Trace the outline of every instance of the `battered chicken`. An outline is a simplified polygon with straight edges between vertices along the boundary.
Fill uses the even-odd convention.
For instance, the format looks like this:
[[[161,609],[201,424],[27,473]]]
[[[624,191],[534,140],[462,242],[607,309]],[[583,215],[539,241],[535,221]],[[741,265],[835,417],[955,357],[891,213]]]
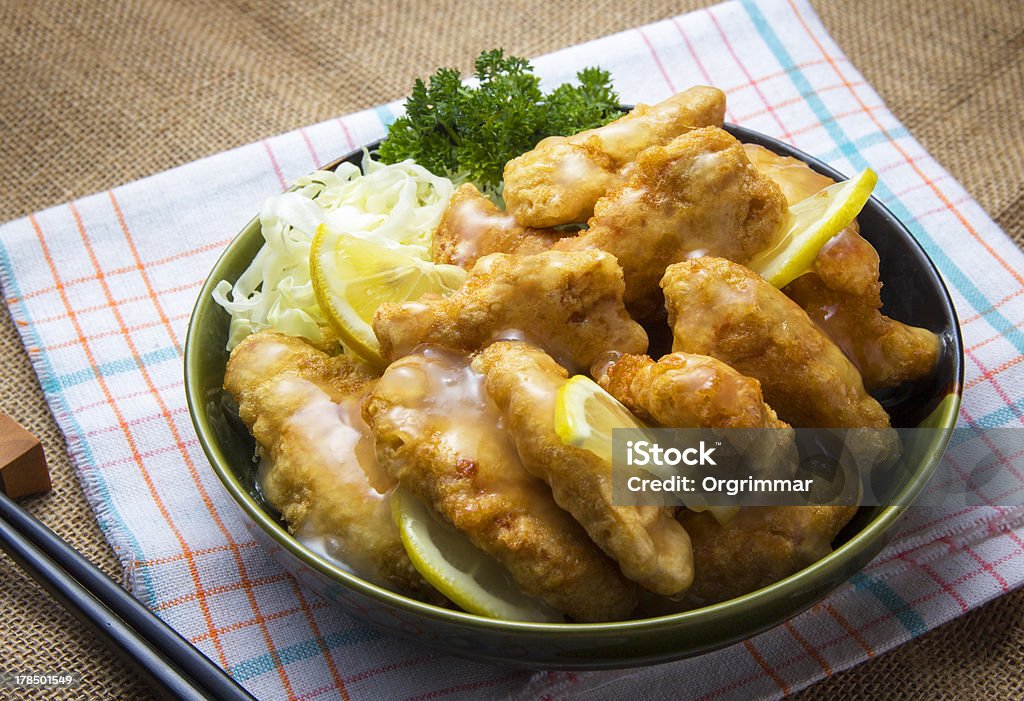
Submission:
[[[638,417],[645,421],[667,427],[720,428],[784,428],[788,427],[764,401],[760,384],[757,380],[744,376],[725,363],[709,356],[677,352],[665,356],[656,362],[647,356],[625,355],[595,374],[600,385]]]
[[[595,373],[598,383],[639,418],[652,425],[671,428],[727,429],[715,432],[715,439],[730,445],[729,451],[744,458],[742,470],[745,476],[748,470],[760,477],[782,478],[792,476],[799,460],[794,433],[764,401],[759,382],[740,373],[714,357],[677,352],[664,356],[656,362],[647,356],[625,355]],[[709,508],[699,496],[682,497],[685,505],[697,512]],[[738,507],[731,505],[710,506],[719,516],[732,515]]]
[[[500,342],[487,347],[472,364],[486,376],[486,390],[503,412],[516,447],[526,469],[549,485],[558,505],[570,512],[599,546],[618,563],[625,575],[650,590],[666,596],[678,595],[688,587],[693,576],[690,545],[686,532],[673,517],[673,508],[653,506],[615,506],[612,501],[612,465],[588,450],[566,445],[555,432],[554,418],[556,393],[567,381],[568,373],[543,351],[522,342]]]
[[[613,256],[600,251],[559,252],[552,251],[533,255],[490,254],[477,262],[460,289],[448,298],[422,298],[415,302],[381,305],[372,323],[384,356],[392,360],[408,354],[420,343],[433,343],[464,352],[475,351],[496,340],[526,337],[572,368],[587,368],[598,354],[611,350],[641,354],[647,348],[647,337],[642,327],[630,319],[623,305],[623,274]]]
[[[452,264],[469,270],[478,259],[491,253],[506,253],[529,254],[546,251],[564,236],[561,232],[549,229],[532,229],[519,225],[511,215],[501,212],[491,200],[482,195],[475,185],[467,182],[457,189],[433,234],[432,254],[434,262]]]
[[[790,205],[800,201],[831,185],[836,181],[815,171],[802,161],[791,157],[780,155],[760,145],[747,143],[742,146],[750,162],[757,170],[777,183]]]
[[[674,337],[673,350],[711,355],[728,364],[741,373],[759,380],[766,400],[783,420],[800,427],[887,428],[890,422],[885,411],[865,390],[859,373],[837,346],[824,335],[797,304],[748,268],[721,258],[703,257],[672,265],[666,272],[662,284]]]
[[[860,297],[875,298],[879,296],[881,284],[879,278],[879,257],[872,245],[859,234],[857,221],[850,225],[826,243],[815,258],[812,269],[804,275],[817,277],[829,288],[854,298]]]
[[[679,518],[690,535],[693,545],[695,566],[694,581],[687,597],[702,605],[735,598],[780,580],[821,559],[831,552],[831,542],[856,511],[857,506],[775,506],[771,507],[744,507],[723,526],[708,513],[681,512]]]
[[[498,409],[483,388],[483,376],[471,368],[467,357],[430,346],[392,363],[364,402],[363,415],[375,434],[378,461],[399,483],[435,509],[444,520],[467,535],[478,548],[501,562],[522,591],[541,598],[578,621],[616,620],[627,616],[635,606],[635,591],[619,570],[569,514],[558,507],[547,486],[524,469]]]
[[[246,337],[232,352],[225,374],[225,388],[238,402],[240,416],[263,448],[269,466],[260,483],[266,500],[281,513],[291,530],[302,536],[323,536],[330,552],[365,578],[429,600],[438,598],[412,566],[392,520],[387,495],[395,481],[376,464],[372,440],[360,414],[360,400],[376,376],[347,356],[329,357],[302,340],[270,331],[263,331]]]
[[[626,184],[599,200],[587,231],[555,245],[556,250],[601,249],[614,255],[622,267],[626,285],[625,300],[628,309],[638,319],[649,319],[664,309],[659,283],[667,265],[695,256],[713,255],[744,263],[775,242],[788,211],[781,190],[773,181],[757,172],[748,160],[740,143],[726,132],[713,126],[689,132],[664,146],[653,146],[640,153],[632,167]]]
[[[379,306],[372,325],[389,366],[382,377],[347,356],[332,357],[303,341],[266,330],[248,337],[232,352],[224,382],[266,458],[259,480],[263,493],[299,537],[323,538],[329,551],[363,577],[427,601],[444,601],[413,568],[391,517],[388,494],[399,483],[504,567],[515,585],[579,622],[622,620],[636,611],[638,593],[660,602],[682,598],[700,605],[731,599],[783,578],[829,554],[832,541],[857,510],[851,506],[739,506],[681,509],[613,504],[611,466],[604,457],[563,443],[555,429],[555,399],[571,373],[590,371],[604,388],[646,423],[668,427],[781,430],[745,432],[779,438],[776,443],[743,444],[738,452],[758,466],[796,466],[792,425],[842,429],[860,474],[895,454],[888,415],[864,388],[885,387],[928,374],[940,351],[935,335],[882,316],[878,255],[853,224],[823,248],[810,271],[780,292],[743,265],[777,242],[788,216],[788,206],[833,183],[801,162],[738,141],[722,129],[726,96],[715,88],[695,87],[654,106],[642,105],[607,126],[566,137],[551,137],[505,165],[504,213],[469,183],[458,188],[433,235],[433,258],[469,269],[466,284],[452,295]],[[649,337],[637,322],[662,318],[667,309],[674,350],[656,362],[646,355]]]
[[[567,137],[555,136],[543,140],[532,150],[508,162],[504,169],[504,197],[509,212],[524,226],[539,228],[586,221],[592,213],[597,200],[622,182],[625,170],[642,150],[649,146],[665,144],[677,136],[695,128],[722,125],[725,111],[725,94],[715,88],[698,86],[689,89],[653,106],[637,105],[632,111],[610,124]]]
[[[853,241],[836,240],[829,250],[830,264],[849,263],[849,267],[871,265],[873,270],[872,285],[862,294],[852,294],[829,286],[821,274],[809,273],[796,279],[784,288],[784,292],[804,309],[810,317],[844,352],[859,370],[868,389],[891,387],[928,375],[937,364],[941,349],[939,337],[927,329],[906,325],[879,312],[882,305],[878,272],[879,258],[872,246],[858,236],[863,246]],[[871,262],[850,262],[862,257]]]
[[[937,363],[940,350],[939,336],[927,330],[906,325],[882,314],[881,287],[878,254],[872,246],[860,236],[855,223],[838,235],[821,250],[811,271],[792,282],[784,289],[846,354],[859,370],[868,389],[889,387],[927,375]],[[778,183],[790,204],[800,201],[833,184],[831,179],[815,172],[802,161],[776,154],[760,146],[748,144],[744,147],[754,166]]]

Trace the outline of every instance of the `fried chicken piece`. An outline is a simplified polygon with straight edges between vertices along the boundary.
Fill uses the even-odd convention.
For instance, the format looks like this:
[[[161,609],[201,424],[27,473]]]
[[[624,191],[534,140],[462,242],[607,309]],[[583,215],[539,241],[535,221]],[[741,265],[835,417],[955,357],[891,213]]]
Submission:
[[[879,256],[872,245],[859,234],[859,228],[855,220],[850,226],[843,230],[825,244],[816,257],[811,270],[804,276],[815,276],[830,289],[848,296],[852,299],[862,297],[880,302]]]
[[[819,253],[812,270],[794,281],[784,289],[846,354],[859,370],[868,389],[889,387],[927,375],[936,365],[941,349],[938,336],[928,330],[907,325],[881,314],[881,286],[879,275],[879,256],[871,244],[861,237],[855,222],[834,237]],[[800,201],[833,184],[831,179],[815,172],[802,161],[778,155],[763,147],[748,144],[744,147],[754,166],[779,183],[790,205]]]
[[[435,343],[457,351],[472,352],[496,340],[526,337],[570,367],[586,368],[598,354],[611,350],[637,353],[647,349],[647,337],[642,327],[630,319],[623,305],[623,274],[613,256],[600,251],[548,252],[531,255],[492,254],[479,260],[460,289],[447,298],[423,298],[414,302],[381,305],[372,323],[384,356],[390,360],[409,354],[420,343]]]
[[[396,482],[376,464],[371,436],[360,414],[361,395],[375,382],[375,373],[345,356],[329,357],[302,340],[271,331],[263,331],[247,337],[233,351],[227,365],[224,387],[238,401],[239,413],[269,459],[269,467],[260,483],[267,501],[281,513],[291,530],[301,536],[324,536],[331,554],[351,567],[355,573],[370,580],[417,596],[438,599],[438,595],[423,581],[408,558],[390,514],[388,494]]]
[[[669,428],[727,429],[714,432],[715,439],[730,446],[727,451],[743,458],[744,469],[756,472],[758,477],[788,477],[793,474],[799,460],[794,433],[764,401],[759,381],[741,374],[726,364],[710,356],[676,352],[664,356],[656,362],[647,356],[624,355],[594,374],[599,384],[639,418],[649,424]],[[698,499],[692,496],[683,502],[694,510],[702,510]],[[733,513],[737,506],[712,506],[720,514]]]
[[[640,153],[632,167],[626,184],[599,200],[587,231],[555,244],[557,250],[601,249],[614,255],[623,269],[626,286],[624,302],[637,319],[649,319],[664,309],[659,283],[667,265],[695,256],[713,255],[744,263],[776,241],[788,211],[780,188],[751,165],[737,139],[715,126],[685,133],[664,146],[653,146]]]
[[[527,473],[507,431],[502,426],[502,414],[483,388],[483,376],[471,368],[467,357],[428,345],[422,349],[393,363],[374,387],[363,406],[363,415],[375,434],[378,461],[400,484],[428,504],[445,520],[464,534],[481,550],[500,562],[523,592],[540,597],[578,622],[616,620],[626,617],[635,606],[635,591],[612,561],[597,547],[571,515],[559,508],[545,483]]]
[[[509,429],[525,468],[549,485],[558,505],[570,512],[597,544],[617,562],[626,576],[649,590],[668,596],[678,595],[688,587],[692,578],[691,550],[687,534],[673,517],[673,509],[659,506],[617,506],[612,503],[612,465],[590,451],[565,444],[554,431],[555,395],[568,379],[568,372],[541,350],[521,342],[500,342],[488,346],[475,360],[473,366],[484,373],[487,391],[507,418]]]
[[[700,606],[737,597],[781,579],[827,555],[836,532],[855,514],[856,506],[785,506],[724,508],[698,513],[683,509],[678,517],[691,538],[694,561],[694,580],[686,598]],[[600,385],[643,419],[670,427],[751,428],[788,428],[763,401],[759,381],[745,376],[715,358],[676,352],[654,361],[644,356],[624,356],[599,375]],[[758,451],[767,457],[753,464],[773,464],[782,469],[796,461],[791,431],[749,434],[766,442],[745,449]],[[723,526],[713,514],[727,514],[736,511]]]
[[[692,428],[785,428],[789,425],[778,419],[774,410],[764,402],[760,384],[756,379],[744,376],[722,361],[709,356],[676,352],[662,357],[656,362],[645,355],[624,355],[594,375],[599,384],[638,417],[645,421],[667,427]]]
[[[820,275],[830,288],[856,295],[870,294],[878,285],[878,258],[872,246],[860,236],[858,223],[855,219],[849,226],[838,234],[821,249],[813,264],[812,271]],[[745,152],[755,168],[778,184],[789,206],[801,201],[834,184],[834,180],[813,170],[809,165],[797,159],[778,154],[758,144],[743,144]]]
[[[861,372],[866,388],[870,390],[895,386],[903,382],[927,376],[937,364],[941,348],[939,337],[926,329],[903,324],[880,313],[881,301],[878,289],[871,295],[856,296],[829,288],[819,275],[808,274],[798,278],[783,289],[786,294],[804,308],[810,317],[844,352]]]
[[[694,553],[694,581],[687,598],[702,606],[734,598],[776,582],[816,562],[831,552],[831,542],[856,511],[857,506],[772,506],[768,507],[744,507],[723,526],[709,513],[680,512],[679,518],[691,537]]]
[[[759,380],[766,400],[782,419],[797,427],[868,428],[889,428],[889,420],[885,411],[865,390],[859,373],[838,347],[824,335],[799,306],[758,275],[742,265],[721,258],[703,257],[672,265],[666,272],[662,284],[674,337],[673,350],[710,355],[728,364],[741,373]]]
[[[815,171],[802,161],[792,157],[780,155],[760,145],[747,143],[742,145],[750,162],[757,170],[777,183],[781,189],[789,205],[800,201],[835,183],[832,179]]]
[[[611,189],[621,184],[624,176],[623,172],[642,150],[648,146],[665,144],[677,136],[695,128],[723,125],[726,95],[716,88],[697,86],[673,96],[654,106],[638,105],[629,113],[607,125],[567,137],[555,136],[544,139],[532,150],[505,164],[503,195],[509,212],[524,226],[540,228],[586,221],[593,212],[595,203]]]
[[[533,254],[548,250],[563,237],[562,233],[549,229],[532,229],[519,225],[512,216],[501,211],[471,183],[465,183],[456,190],[433,234],[432,255],[434,262],[457,265],[469,270],[478,259],[491,253]]]

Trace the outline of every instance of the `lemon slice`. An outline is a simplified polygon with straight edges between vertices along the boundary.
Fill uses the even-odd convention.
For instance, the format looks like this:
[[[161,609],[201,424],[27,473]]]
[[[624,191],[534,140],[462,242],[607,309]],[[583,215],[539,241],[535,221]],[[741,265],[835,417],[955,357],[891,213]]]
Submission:
[[[612,429],[622,428],[645,432],[649,427],[594,381],[583,375],[575,375],[559,389],[556,398],[554,419],[556,433],[565,444],[589,450],[611,465],[613,459]],[[723,525],[734,516],[740,507],[733,506],[712,506],[704,504],[698,495],[689,495],[686,500],[686,507],[694,511],[708,511]],[[649,465],[646,470],[661,478],[669,477],[672,473]],[[658,442],[648,434],[644,439],[653,442]]]
[[[832,185],[811,196],[791,206],[788,228],[778,244],[773,249],[755,257],[748,266],[776,287],[781,288],[790,283],[809,269],[818,253],[828,240],[850,225],[866,204],[877,181],[877,175],[870,169],[865,169],[852,179]]]
[[[371,240],[332,230],[320,224],[313,240],[310,253],[310,274],[317,301],[346,346],[366,360],[378,366],[386,365],[372,327],[373,316],[380,304],[387,302],[399,303],[416,299],[427,293],[446,295],[459,288],[466,278],[466,272],[457,266],[432,263],[410,254],[400,244],[384,245]]]
[[[584,375],[575,375],[560,387],[556,395],[554,419],[556,433],[565,444],[586,449],[608,462],[612,463],[612,429],[619,428],[644,429],[648,427],[622,404],[592,380]]]
[[[447,524],[432,510],[406,489],[397,486],[391,497],[392,516],[398,526],[403,544],[416,570],[436,589],[468,613],[510,621],[563,622],[565,617],[541,600],[522,593],[511,580],[503,566],[497,561],[474,546],[467,536]]]

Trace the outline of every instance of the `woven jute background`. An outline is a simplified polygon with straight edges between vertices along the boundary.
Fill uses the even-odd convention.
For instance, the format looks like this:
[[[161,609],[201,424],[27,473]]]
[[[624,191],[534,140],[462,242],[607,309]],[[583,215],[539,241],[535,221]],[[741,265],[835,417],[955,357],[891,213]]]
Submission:
[[[559,3],[494,0],[454,3],[443,0],[311,0],[295,1],[95,0],[91,2],[3,0],[0,11],[0,221],[142,177],[212,153],[402,96],[415,78],[445,64],[467,69],[479,51],[501,45],[517,55],[535,55],[707,5],[700,0],[569,0]],[[855,3],[813,2],[833,37],[911,131],[1019,243],[1024,237],[1024,18],[1020,3],[991,0],[975,2],[862,0]],[[1024,592],[998,600],[891,652],[803,691],[797,698],[890,699],[1020,698],[1024,692]],[[0,669],[30,672],[79,671],[85,680],[75,691],[18,692],[23,698],[150,699],[153,692],[5,557],[0,557]],[[24,501],[25,506],[116,579],[121,570],[83,499],[63,443],[5,306],[0,313],[0,407],[42,438],[54,477],[53,494]]]

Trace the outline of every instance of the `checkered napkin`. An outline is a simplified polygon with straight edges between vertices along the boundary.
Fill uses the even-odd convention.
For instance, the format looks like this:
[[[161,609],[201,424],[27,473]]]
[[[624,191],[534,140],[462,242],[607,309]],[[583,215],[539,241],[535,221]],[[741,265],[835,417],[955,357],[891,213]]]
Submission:
[[[1024,510],[988,507],[909,511],[894,542],[873,563],[822,603],[776,629],[702,658],[626,672],[532,673],[446,658],[368,628],[305,591],[252,541],[205,459],[190,424],[182,387],[182,345],[188,317],[206,270],[267,197],[322,163],[384,134],[398,102],[284,134],[18,220],[0,228],[0,272],[4,293],[69,447],[91,506],[141,600],[260,698],[623,697],[626,693],[652,698],[776,698],[894,647],[1021,584],[1024,579]],[[964,329],[966,374],[961,422],[984,426],[1019,426],[1024,415],[1024,333],[1024,257],[953,178],[910,136],[844,55],[804,0],[726,3],[544,56],[535,62],[549,86],[567,80],[583,65],[608,67],[624,102],[656,102],[695,83],[717,85],[728,93],[728,120],[781,138],[850,174],[870,165],[881,177],[875,193],[908,226],[939,267],[952,293]]]

